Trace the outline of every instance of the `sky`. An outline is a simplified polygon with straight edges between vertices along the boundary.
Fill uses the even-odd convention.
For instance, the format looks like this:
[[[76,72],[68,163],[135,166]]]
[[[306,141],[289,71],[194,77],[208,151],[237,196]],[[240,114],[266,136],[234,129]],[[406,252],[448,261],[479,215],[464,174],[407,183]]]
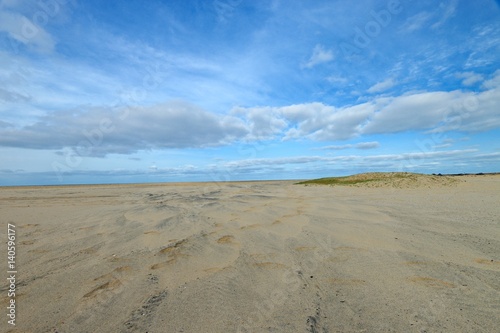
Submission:
[[[280,179],[305,179],[377,171],[402,171],[426,173],[500,172],[500,0],[433,0],[168,0],[130,1],[64,0],[0,0],[0,185],[31,185]]]

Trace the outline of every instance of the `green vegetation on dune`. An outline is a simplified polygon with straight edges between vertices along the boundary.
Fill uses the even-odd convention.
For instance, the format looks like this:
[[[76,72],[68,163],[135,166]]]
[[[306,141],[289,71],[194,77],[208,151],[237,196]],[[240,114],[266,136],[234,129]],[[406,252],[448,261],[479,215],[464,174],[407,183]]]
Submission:
[[[368,179],[364,180],[358,179],[350,179],[350,175],[345,177],[331,177],[309,180],[297,183],[295,184],[301,185],[299,184],[306,185],[310,184],[331,185],[350,185],[368,182],[372,181],[381,180],[379,179]]]
[[[341,177],[331,177],[309,180],[296,183],[298,185],[359,185],[367,185],[371,184],[386,185],[399,185],[403,183],[408,184],[416,183],[420,181],[424,181],[441,182],[445,177],[440,177],[415,173],[401,172],[376,172],[372,173],[365,173]]]

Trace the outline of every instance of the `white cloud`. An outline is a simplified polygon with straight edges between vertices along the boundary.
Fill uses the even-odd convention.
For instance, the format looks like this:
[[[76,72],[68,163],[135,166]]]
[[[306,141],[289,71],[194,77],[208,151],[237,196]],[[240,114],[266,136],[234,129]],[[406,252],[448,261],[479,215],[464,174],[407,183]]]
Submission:
[[[322,63],[326,63],[331,61],[334,59],[334,55],[332,51],[330,50],[325,49],[322,45],[318,44],[313,50],[313,54],[311,56],[309,60],[303,67],[310,68]]]
[[[484,83],[491,89],[476,93],[459,91],[445,92],[422,92],[394,97],[378,97],[368,102],[350,106],[338,107],[317,103],[298,104],[281,107],[234,108],[228,115],[211,113],[186,102],[170,102],[148,107],[130,108],[127,116],[123,117],[123,109],[89,107],[78,110],[64,110],[40,116],[29,124],[12,124],[15,126],[0,126],[0,146],[39,149],[61,149],[65,147],[82,150],[82,141],[90,140],[83,130],[91,133],[100,128],[102,119],[114,127],[109,132],[103,131],[99,144],[83,150],[83,154],[102,156],[112,153],[130,154],[142,150],[170,148],[203,147],[261,140],[289,140],[302,139],[318,141],[333,141],[350,139],[367,134],[381,134],[420,130],[435,133],[450,131],[473,132],[500,128],[500,115],[497,108],[500,103],[500,91],[498,75]],[[372,149],[378,146],[378,142],[368,142],[340,148]]]
[[[444,132],[452,130],[466,132],[481,132],[491,130],[496,128],[500,128],[500,114],[498,111],[498,106],[500,102],[500,87],[475,94],[471,93],[461,93],[449,113],[444,116],[440,123],[435,126],[430,132]]]
[[[420,29],[432,18],[433,14],[425,11],[408,18],[404,24],[401,29],[406,32],[412,32]]]
[[[405,23],[401,27],[401,31],[411,33],[421,29],[425,27],[429,26],[429,21],[438,19],[431,26],[432,29],[436,29],[440,27],[446,23],[449,19],[455,15],[457,8],[458,4],[458,0],[453,0],[447,4],[441,3],[435,12],[424,11],[416,14],[408,18]]]
[[[292,139],[298,137],[305,137],[310,139],[323,141],[330,140],[344,140],[355,136],[360,133],[361,126],[375,110],[372,104],[367,103],[341,108],[337,108],[319,103],[312,103],[281,108],[285,118],[292,122],[294,127],[286,133],[285,139]]]
[[[370,166],[385,165],[389,166],[393,169],[397,168],[402,169],[432,163],[449,161],[474,161],[474,156],[484,156],[482,155],[476,155],[479,151],[475,149],[465,149],[463,150],[453,150],[422,152],[412,152],[395,154],[373,155],[366,156],[362,155],[317,156],[301,156],[278,158],[263,158],[239,160],[226,162],[219,167],[239,170],[247,168],[258,169],[262,169],[269,166],[292,165],[299,165],[308,164],[308,167],[316,163],[320,163],[324,167],[328,167],[333,164],[338,168],[344,168],[351,169],[358,167],[370,168]],[[483,157],[488,158],[493,158],[500,155],[495,153]]]
[[[25,102],[30,100],[31,98],[30,96],[26,96],[26,95],[11,91],[10,91],[0,88],[0,100],[6,102]]]
[[[381,82],[379,82],[374,85],[367,90],[368,93],[377,93],[385,91],[388,89],[389,89],[395,85],[397,83],[391,78],[389,78]]]
[[[275,165],[298,164],[304,164],[316,162],[322,162],[332,160],[328,157],[314,156],[298,156],[296,157],[272,158],[248,159],[228,162],[224,164],[224,167],[231,168],[242,168],[258,166]]]
[[[253,108],[249,109],[239,108],[234,108],[231,112],[232,115],[244,117],[246,125],[249,129],[249,136],[247,136],[247,140],[263,140],[275,138],[276,136],[280,134],[287,125],[284,119],[281,118],[277,108],[267,107],[261,108]]]
[[[349,149],[353,148],[353,144],[346,144],[344,145],[333,145],[321,147],[315,149],[328,150],[342,150]]]
[[[9,34],[9,36],[17,41],[29,46],[33,46],[37,50],[44,53],[50,52],[53,50],[55,43],[53,37],[44,29],[38,25],[36,25],[29,19],[25,16],[20,14],[0,9],[0,31],[3,31]]]
[[[462,84],[466,86],[470,86],[474,84],[483,80],[484,80],[484,77],[482,75],[474,73],[475,72],[464,72],[462,73],[457,73],[456,76],[458,78],[463,79]]]
[[[342,85],[347,83],[349,81],[346,78],[339,76],[332,75],[328,77],[327,76],[326,80],[331,83],[336,84],[342,84]]]
[[[375,141],[376,142],[363,142],[355,144],[355,148],[364,150],[369,149],[374,149],[380,147],[380,143]]]
[[[435,145],[431,148],[435,149],[438,149],[447,148],[452,146],[452,143],[442,143],[444,144]]]
[[[462,150],[442,151],[416,152],[398,154],[376,155],[368,156],[362,158],[368,161],[404,161],[404,160],[416,162],[426,159],[448,159],[465,155],[478,152],[478,149],[466,149]]]
[[[362,142],[354,144],[338,145],[324,146],[317,149],[326,150],[338,150],[353,149],[351,148],[365,150],[370,149],[374,149],[380,147],[380,143],[376,141],[372,141],[374,142]]]
[[[497,71],[492,75],[492,78],[488,80],[483,83],[483,87],[487,89],[491,89],[500,88],[500,68],[499,70],[495,70]]]
[[[431,28],[435,29],[441,27],[450,18],[454,16],[455,15],[458,4],[458,0],[452,0],[447,4],[441,3],[439,7],[439,8],[441,12],[439,16],[439,21],[438,21],[431,26]]]
[[[111,153],[129,154],[142,150],[170,148],[203,147],[220,145],[240,139],[247,135],[248,131],[238,118],[230,117],[221,117],[207,112],[190,104],[182,102],[172,102],[151,107],[113,109],[97,108],[92,108],[81,110],[67,110],[48,114],[31,125],[20,128],[10,128],[0,129],[0,146],[39,149],[57,149],[70,148],[76,151],[80,156],[104,156]]]
[[[285,139],[305,138],[322,141],[350,139],[364,134],[389,133],[418,130],[441,131],[448,131],[452,130],[466,132],[485,131],[500,127],[500,115],[497,110],[500,103],[500,82],[496,82],[500,74],[500,70],[497,76],[484,84],[493,89],[477,93],[457,91],[445,92],[441,91],[433,92],[421,92],[394,97],[378,97],[369,102],[347,107],[338,108],[320,103],[299,104],[275,109],[275,113],[280,115],[280,119],[288,124],[287,129],[283,134]]]
[[[378,112],[374,114],[369,123],[364,127],[363,132],[368,134],[381,133],[389,133],[400,132],[408,130],[419,130],[431,128],[441,122],[451,111],[453,107],[457,102],[460,94],[457,92],[432,92],[428,93],[421,93],[405,96],[401,96],[393,98],[382,98],[377,100],[378,104]]]
[[[327,125],[318,131],[313,135],[313,139],[320,140],[344,140],[361,134],[361,129],[363,125],[373,113],[375,109],[373,105],[369,103],[364,103],[340,109],[329,117]]]

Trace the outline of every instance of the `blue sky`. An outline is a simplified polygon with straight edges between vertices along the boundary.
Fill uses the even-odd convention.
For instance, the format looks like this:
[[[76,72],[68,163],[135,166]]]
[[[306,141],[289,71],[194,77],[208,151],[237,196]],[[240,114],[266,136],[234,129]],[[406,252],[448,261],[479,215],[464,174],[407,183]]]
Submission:
[[[361,0],[357,1],[239,0],[102,1],[44,0],[40,1],[0,0],[0,185],[280,179],[300,179],[375,171],[407,171],[429,173],[500,172],[500,2],[492,0],[464,1]]]

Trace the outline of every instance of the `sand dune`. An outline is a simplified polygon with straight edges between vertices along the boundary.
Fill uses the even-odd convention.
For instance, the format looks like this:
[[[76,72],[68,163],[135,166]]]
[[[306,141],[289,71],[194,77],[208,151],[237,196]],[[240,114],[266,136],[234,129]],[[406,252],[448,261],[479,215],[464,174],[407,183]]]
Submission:
[[[14,223],[17,228],[17,326],[11,327],[5,318],[0,325],[2,332],[354,332],[497,332],[500,324],[500,176],[457,176],[453,186],[421,186],[357,187],[303,186],[290,181],[213,183],[0,188],[0,210],[3,223]],[[7,305],[7,285],[4,281],[2,288],[2,308]]]
[[[379,172],[375,172],[371,173],[365,173],[342,177],[335,177],[323,178],[305,181],[299,183],[306,185],[320,185],[343,186],[368,187],[387,188],[405,188],[410,189],[423,187],[430,188],[446,186],[455,186],[462,181],[454,177],[438,175],[431,175],[403,172],[389,172],[385,173]]]

